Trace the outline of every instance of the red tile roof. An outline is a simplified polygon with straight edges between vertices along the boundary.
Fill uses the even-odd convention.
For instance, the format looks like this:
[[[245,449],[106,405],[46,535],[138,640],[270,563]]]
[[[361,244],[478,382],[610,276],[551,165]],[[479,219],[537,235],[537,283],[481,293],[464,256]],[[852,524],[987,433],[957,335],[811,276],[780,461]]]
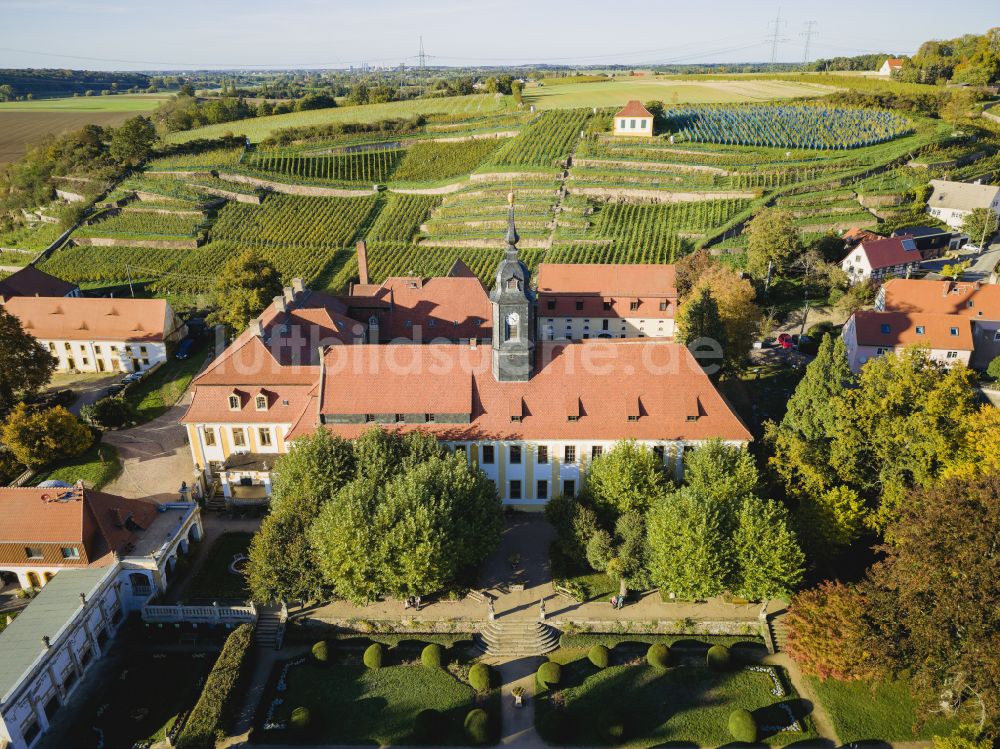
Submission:
[[[319,368],[315,366],[312,370],[312,381],[306,384],[265,386],[227,385],[200,385],[195,389],[190,406],[182,419],[182,423],[230,423],[293,424],[297,422],[317,390]],[[268,406],[266,410],[257,410],[255,397],[259,394],[266,395]],[[234,411],[229,406],[229,396],[234,393],[240,398],[240,408]]]
[[[652,113],[647,110],[641,103],[639,100],[630,100],[624,107],[615,114],[615,117],[653,117]]]
[[[701,440],[716,437],[738,441],[750,440],[750,433],[683,346],[654,338],[572,343],[540,343],[536,348],[536,372],[529,382],[497,382],[492,375],[492,351],[488,345],[395,345],[335,347],[327,351],[321,413],[383,414],[470,413],[470,424],[430,423],[385,425],[390,429],[424,429],[446,440],[519,439],[630,439]],[[373,425],[326,423],[327,429],[346,437],[356,437]],[[292,438],[313,431],[316,423],[304,418],[292,429]],[[522,421],[511,421],[511,412],[521,401]],[[580,416],[574,422],[567,419],[569,404],[574,404]],[[638,411],[640,418],[631,422],[628,417]]]
[[[544,264],[539,264],[537,279],[538,317],[607,317],[630,318],[673,318],[676,310],[676,293],[675,266],[660,264]],[[638,302],[638,309],[631,310],[633,302]],[[661,302],[666,304],[666,310],[660,310]],[[610,309],[605,309],[605,303],[610,304]],[[583,308],[576,309],[579,302]]]
[[[863,241],[852,252],[863,251],[867,257],[869,264],[873,270],[900,265],[904,265],[915,262],[919,262],[922,258],[912,239],[907,237],[892,237]]]
[[[900,58],[887,58],[886,62],[890,69],[901,69],[903,65],[903,60]]]
[[[50,543],[83,544],[89,564],[109,564],[112,552],[121,552],[137,535],[123,525],[129,517],[141,528],[147,528],[157,515],[156,503],[141,499],[128,499],[91,490],[75,487],[70,489],[50,488],[0,488],[0,543]]]
[[[973,319],[1000,320],[1000,285],[971,282],[956,282],[943,280],[892,279],[884,285],[884,310],[891,311],[962,315]]]
[[[859,311],[854,314],[857,341],[859,345],[892,347],[916,344],[925,345],[932,349],[972,351],[974,347],[970,319],[952,315],[900,312]]]
[[[173,332],[174,316],[167,302],[162,299],[83,298],[65,297],[15,297],[6,302],[6,309],[20,319],[25,331],[40,339],[53,340],[161,341]]]
[[[868,230],[858,227],[853,227],[844,232],[841,238],[846,242],[856,244],[862,241],[878,240],[884,237]]]
[[[75,284],[69,283],[29,265],[0,280],[0,301],[14,297],[64,297],[78,288]]]

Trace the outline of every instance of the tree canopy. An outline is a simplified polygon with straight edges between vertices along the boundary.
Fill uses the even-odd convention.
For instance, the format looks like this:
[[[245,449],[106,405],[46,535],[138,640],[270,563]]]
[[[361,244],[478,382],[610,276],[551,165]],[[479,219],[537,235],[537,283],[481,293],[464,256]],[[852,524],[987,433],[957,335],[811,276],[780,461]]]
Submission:
[[[224,324],[237,333],[242,332],[247,326],[250,320],[259,315],[272,301],[274,297],[282,293],[282,284],[280,276],[274,266],[255,251],[249,250],[229,260],[220,272],[214,293],[214,299],[217,310],[213,317],[215,321]]]
[[[0,304],[0,416],[13,407],[19,395],[35,393],[48,383],[56,365],[56,360],[38,340],[24,330],[19,319],[7,311]]]
[[[623,441],[618,443],[609,451],[591,461],[588,467],[583,492],[585,499],[607,520],[609,525],[613,525],[619,515],[632,512],[644,513],[653,501],[667,490],[668,482],[662,461],[648,446],[631,441]]]
[[[10,412],[0,434],[0,440],[8,448],[18,461],[32,468],[41,467],[58,459],[77,456],[86,451],[93,442],[93,434],[79,419],[62,406],[46,409],[32,409],[21,402]]]
[[[794,223],[794,217],[789,211],[777,208],[766,208],[758,213],[747,225],[745,231],[748,238],[746,257],[747,271],[756,278],[762,279],[767,276],[769,264],[773,263],[773,273],[780,273],[791,259],[801,248],[799,233]]]

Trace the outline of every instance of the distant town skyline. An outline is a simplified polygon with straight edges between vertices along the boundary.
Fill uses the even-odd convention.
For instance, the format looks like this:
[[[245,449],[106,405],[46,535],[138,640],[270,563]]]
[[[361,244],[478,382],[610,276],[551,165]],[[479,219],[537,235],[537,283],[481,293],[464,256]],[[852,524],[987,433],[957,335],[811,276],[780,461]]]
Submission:
[[[911,55],[924,40],[979,33],[1000,22],[994,0],[968,0],[950,3],[944,14],[939,3],[901,0],[787,3],[781,6],[776,45],[773,38],[780,4],[724,0],[711,4],[653,3],[635,10],[594,0],[530,2],[523,0],[428,0],[419,3],[389,0],[365,4],[303,0],[281,3],[259,0],[204,2],[177,0],[169,4],[144,0],[0,0],[0,67],[119,70],[264,69],[415,65],[422,35],[429,65],[627,65],[768,62],[774,49],[777,62],[802,62],[809,32],[809,59],[882,52]]]

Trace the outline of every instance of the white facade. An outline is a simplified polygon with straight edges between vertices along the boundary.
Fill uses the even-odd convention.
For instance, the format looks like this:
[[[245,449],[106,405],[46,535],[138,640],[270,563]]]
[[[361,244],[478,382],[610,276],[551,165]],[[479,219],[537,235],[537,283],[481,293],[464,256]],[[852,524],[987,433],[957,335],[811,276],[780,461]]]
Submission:
[[[617,116],[614,121],[614,135],[619,136],[653,136],[653,117],[637,116]]]
[[[556,317],[540,317],[538,319],[538,336],[540,340],[581,340],[593,338],[627,338],[642,337],[673,338],[675,325],[673,318],[658,318],[646,319],[614,317],[610,318]]]
[[[162,341],[136,342],[100,340],[39,340],[57,360],[56,372],[124,372],[145,371],[167,360],[168,356],[167,345]]]
[[[866,362],[877,357],[902,351],[905,346],[872,346],[858,343],[855,319],[853,315],[845,324],[842,334],[845,344],[849,367],[853,373],[857,374]],[[953,366],[957,364],[968,367],[970,363],[972,352],[968,350],[929,348],[927,353],[932,360],[947,366]]]
[[[841,265],[851,285],[871,280],[876,281],[882,281],[890,277],[903,278],[909,277],[910,273],[918,267],[920,258],[918,252],[913,262],[874,269],[873,270],[866,254],[859,245],[842,261]]]
[[[988,208],[1000,217],[1000,187],[943,180],[931,180],[932,192],[928,200],[927,213],[955,229],[961,229],[965,219],[975,208]],[[969,237],[972,243],[977,244],[981,241],[981,237]]]

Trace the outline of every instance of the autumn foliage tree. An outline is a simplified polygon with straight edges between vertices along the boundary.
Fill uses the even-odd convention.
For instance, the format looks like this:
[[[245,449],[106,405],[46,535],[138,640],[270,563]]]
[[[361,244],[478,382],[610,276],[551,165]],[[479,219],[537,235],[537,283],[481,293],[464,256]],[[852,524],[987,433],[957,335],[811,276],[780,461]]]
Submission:
[[[32,409],[22,403],[11,411],[0,433],[0,440],[8,448],[18,461],[30,467],[37,468],[61,458],[73,457],[84,453],[93,443],[93,434],[79,419],[62,406],[40,410]]]

